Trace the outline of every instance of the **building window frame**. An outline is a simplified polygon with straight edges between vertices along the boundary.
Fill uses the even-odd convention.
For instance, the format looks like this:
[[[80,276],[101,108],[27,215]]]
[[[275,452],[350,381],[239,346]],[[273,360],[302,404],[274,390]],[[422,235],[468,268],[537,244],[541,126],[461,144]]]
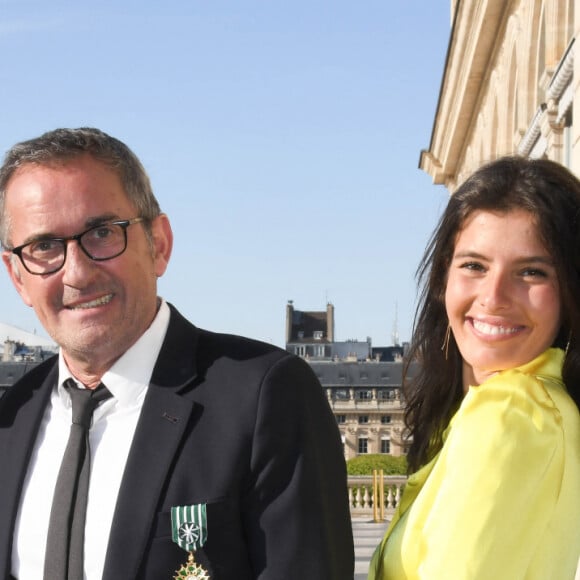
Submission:
[[[362,455],[363,454],[367,454],[369,453],[368,448],[368,437],[359,437],[358,440],[358,454]]]
[[[381,441],[381,448],[380,453],[383,454],[390,454],[391,450],[390,439],[386,438],[382,438]]]
[[[364,388],[361,388],[356,390],[356,400],[359,401],[368,401],[372,400],[373,396],[372,390]]]

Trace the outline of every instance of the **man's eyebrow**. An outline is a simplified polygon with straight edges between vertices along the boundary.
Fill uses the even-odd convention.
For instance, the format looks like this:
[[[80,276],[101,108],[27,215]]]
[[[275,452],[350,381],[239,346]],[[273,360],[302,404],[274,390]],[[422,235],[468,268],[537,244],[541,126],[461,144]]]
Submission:
[[[115,221],[121,219],[117,214],[108,213],[98,216],[92,217],[86,220],[85,223],[86,228],[90,228],[96,226],[112,221]]]
[[[105,223],[122,219],[116,214],[109,213],[89,218],[85,222],[85,226],[79,233],[87,229],[101,225]],[[25,245],[37,241],[56,239],[60,239],[68,237],[54,232],[45,232],[33,234],[27,237],[19,246]]]
[[[24,239],[24,241],[16,246],[15,247],[23,246],[33,242],[50,239],[54,239],[60,237],[50,232],[45,233],[33,234]]]

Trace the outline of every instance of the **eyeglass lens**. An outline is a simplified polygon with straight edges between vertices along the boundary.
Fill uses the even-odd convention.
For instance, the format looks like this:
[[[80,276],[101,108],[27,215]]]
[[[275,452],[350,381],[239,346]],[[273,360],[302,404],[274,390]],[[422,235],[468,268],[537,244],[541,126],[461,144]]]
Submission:
[[[77,237],[70,238],[78,241],[83,250],[92,260],[105,260],[113,258],[121,254],[126,249],[126,228],[119,224],[103,224],[88,230]],[[49,273],[60,269],[64,264],[66,257],[67,240],[59,239],[45,239],[33,242],[22,248],[21,257],[24,264],[31,273]]]

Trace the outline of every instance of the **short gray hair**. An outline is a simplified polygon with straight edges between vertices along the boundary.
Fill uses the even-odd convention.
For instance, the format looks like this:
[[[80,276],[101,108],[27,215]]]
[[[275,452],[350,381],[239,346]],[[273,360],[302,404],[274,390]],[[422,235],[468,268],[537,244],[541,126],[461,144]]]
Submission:
[[[62,128],[47,132],[39,137],[16,144],[5,155],[4,162],[0,168],[0,243],[6,248],[10,248],[10,218],[5,211],[6,188],[11,178],[16,171],[27,164],[46,166],[60,163],[87,154],[109,166],[116,172],[120,179],[127,197],[134,205],[139,215],[145,219],[145,230],[149,233],[151,221],[161,213],[158,202],[153,193],[150,180],[143,166],[135,154],[122,142],[98,129],[85,127],[76,129]]]

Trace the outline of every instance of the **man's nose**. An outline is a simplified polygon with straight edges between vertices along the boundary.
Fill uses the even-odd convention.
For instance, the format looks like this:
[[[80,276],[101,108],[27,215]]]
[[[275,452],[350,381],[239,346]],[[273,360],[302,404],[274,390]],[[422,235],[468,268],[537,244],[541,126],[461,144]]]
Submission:
[[[83,250],[78,239],[66,240],[66,247],[65,262],[63,266],[63,281],[72,285],[79,280],[86,280],[88,274],[93,267],[94,262]]]

